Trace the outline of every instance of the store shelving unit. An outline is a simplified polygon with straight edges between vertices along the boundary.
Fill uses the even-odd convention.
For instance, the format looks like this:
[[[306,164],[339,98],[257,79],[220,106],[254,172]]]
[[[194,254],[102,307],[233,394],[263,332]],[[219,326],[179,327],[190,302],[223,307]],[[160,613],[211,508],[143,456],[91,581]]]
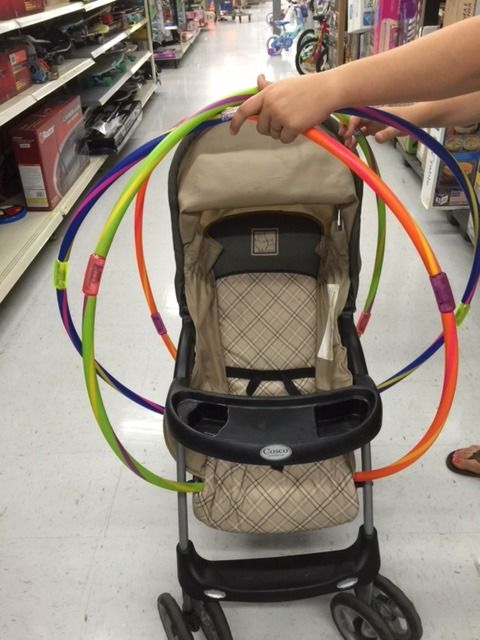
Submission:
[[[75,51],[77,56],[83,58],[91,58],[96,59],[108,51],[115,46],[131,36],[135,32],[146,25],[147,19],[145,18],[124,31],[115,35],[99,45],[95,45],[79,48]]]
[[[24,112],[35,106],[48,96],[94,67],[99,57],[143,27],[147,30],[147,50],[134,53],[135,61],[128,63],[128,69],[109,87],[94,87],[86,91],[81,95],[84,106],[104,105],[141,67],[150,61],[152,78],[139,90],[138,97],[144,107],[154,93],[157,84],[149,16],[149,0],[144,0],[145,18],[112,37],[103,43],[77,50],[74,58],[69,59],[59,67],[59,78],[43,84],[36,84],[12,99],[0,105],[0,128]],[[88,165],[75,184],[56,207],[50,211],[33,211],[21,220],[0,227],[0,302],[3,300],[42,248],[65,217],[69,215],[77,201],[110,156],[101,155],[91,157]],[[12,20],[0,21],[0,40],[4,34],[20,30],[26,30],[30,27],[77,12],[83,12],[87,15],[91,12],[113,4],[117,0],[94,0],[88,3],[72,2],[48,9],[43,12]],[[21,201],[19,197],[12,199],[17,203]]]
[[[173,62],[176,68],[179,62],[184,56],[200,34],[201,28],[195,30],[189,31],[187,27],[189,21],[187,18],[186,0],[170,0],[170,4],[173,16],[173,24],[168,24],[161,27],[165,31],[175,31],[179,34],[180,38],[186,38],[184,41],[168,44],[162,47],[158,47],[155,51],[159,53],[164,52],[168,54],[163,58],[157,58],[163,62]]]
[[[135,54],[135,61],[128,64],[127,70],[116,79],[111,86],[97,86],[84,90],[81,95],[82,104],[87,107],[104,106],[115,94],[138,70],[144,64],[149,60],[152,54],[148,51]]]
[[[419,178],[421,180],[423,180],[424,172],[421,163],[416,156],[416,155],[409,153],[403,148],[399,142],[395,140],[394,146],[402,157],[405,166],[409,166]]]
[[[39,252],[62,221],[69,213],[78,199],[105,162],[109,156],[97,156],[91,158],[88,167],[55,209],[46,212],[40,211],[32,212],[18,222],[2,226],[0,234],[0,302],[4,298]]]
[[[192,34],[186,42],[182,42],[170,45],[159,49],[160,51],[165,50],[174,51],[175,55],[170,58],[167,58],[163,61],[167,62],[171,61],[175,63],[175,66],[178,66],[178,62],[182,59],[201,32],[201,28],[196,31],[191,31]]]

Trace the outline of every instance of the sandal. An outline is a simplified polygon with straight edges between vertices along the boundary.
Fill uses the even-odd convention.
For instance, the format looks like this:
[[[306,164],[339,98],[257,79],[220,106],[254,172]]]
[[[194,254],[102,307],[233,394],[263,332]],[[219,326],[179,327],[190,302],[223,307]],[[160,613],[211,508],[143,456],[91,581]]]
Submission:
[[[454,465],[453,461],[453,457],[456,451],[451,451],[448,455],[446,459],[446,464],[449,469],[453,472],[458,474],[463,475],[480,478],[480,473],[476,473],[466,470],[460,468]],[[474,460],[480,462],[480,449],[473,454],[467,459]]]

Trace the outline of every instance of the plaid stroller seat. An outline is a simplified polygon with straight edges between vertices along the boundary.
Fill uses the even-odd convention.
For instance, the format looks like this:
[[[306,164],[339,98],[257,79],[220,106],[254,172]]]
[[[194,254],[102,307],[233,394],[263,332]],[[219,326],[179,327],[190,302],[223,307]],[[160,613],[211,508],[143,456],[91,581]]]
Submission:
[[[321,148],[302,138],[287,146],[257,134],[254,123],[247,123],[238,136],[232,138],[225,127],[217,127],[183,142],[171,167],[169,191],[177,266],[176,287],[182,317],[192,324],[195,345],[188,380],[192,388],[209,392],[255,398],[308,395],[351,387],[353,379],[338,322],[342,315],[352,321],[360,264],[358,244],[360,216],[361,186],[352,174]],[[251,533],[277,533],[320,529],[354,520],[358,511],[357,491],[353,481],[354,457],[351,450],[310,462],[292,464],[273,450],[270,464],[249,464],[187,448],[185,462],[187,471],[204,482],[205,490],[193,497],[193,513],[205,524],[225,531]],[[175,435],[170,427],[172,414],[167,411],[164,433],[172,455],[176,454]],[[222,416],[206,416],[220,432]]]

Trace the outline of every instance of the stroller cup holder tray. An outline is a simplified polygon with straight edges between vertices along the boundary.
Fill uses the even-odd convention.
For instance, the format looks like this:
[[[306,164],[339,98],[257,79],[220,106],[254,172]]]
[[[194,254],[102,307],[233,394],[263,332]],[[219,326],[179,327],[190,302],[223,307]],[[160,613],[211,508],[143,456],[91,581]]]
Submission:
[[[176,440],[188,448],[206,455],[240,463],[268,465],[283,464],[297,464],[317,461],[352,451],[371,441],[380,429],[382,417],[381,401],[377,392],[368,386],[356,385],[337,390],[301,396],[247,396],[237,396],[200,391],[184,386],[178,378],[172,385],[167,401],[166,411],[168,426]]]

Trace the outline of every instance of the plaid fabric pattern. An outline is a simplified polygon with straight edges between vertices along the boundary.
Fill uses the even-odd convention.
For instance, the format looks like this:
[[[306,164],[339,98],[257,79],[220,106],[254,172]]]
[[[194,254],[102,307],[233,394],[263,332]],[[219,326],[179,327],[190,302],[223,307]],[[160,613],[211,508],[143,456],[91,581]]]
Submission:
[[[358,499],[352,476],[352,469],[346,456],[339,456],[318,463],[286,466],[280,471],[267,466],[243,465],[212,458],[206,458],[203,492],[193,496],[193,509],[197,518],[211,527],[232,532],[257,533],[279,533],[322,529],[354,520],[358,512]],[[317,284],[314,278],[296,274],[274,273],[254,273],[231,276],[217,280],[217,295],[221,336],[225,352],[225,365],[250,369],[287,369],[314,366],[316,357],[316,304]],[[284,383],[278,381],[262,381],[254,395],[286,395]],[[245,395],[248,380],[229,378],[229,389],[232,394]],[[295,384],[302,393],[315,392],[315,379],[295,379]]]
[[[284,273],[247,273],[222,278],[217,281],[217,295],[221,338],[225,351],[225,366],[253,369],[289,369],[314,366],[316,351],[316,282],[314,278],[300,274]],[[283,383],[269,381],[261,383],[254,395],[287,395]],[[304,393],[312,393],[316,390],[314,378],[295,379],[295,385]],[[230,378],[229,389],[232,394],[244,394],[248,381]]]
[[[230,462],[208,458],[205,470],[205,488],[203,492],[194,496],[193,500],[195,516],[208,525],[225,531],[269,534],[322,529],[353,520],[358,513],[358,500],[350,468],[342,455],[319,463],[285,466],[282,471],[262,466],[234,464]]]

